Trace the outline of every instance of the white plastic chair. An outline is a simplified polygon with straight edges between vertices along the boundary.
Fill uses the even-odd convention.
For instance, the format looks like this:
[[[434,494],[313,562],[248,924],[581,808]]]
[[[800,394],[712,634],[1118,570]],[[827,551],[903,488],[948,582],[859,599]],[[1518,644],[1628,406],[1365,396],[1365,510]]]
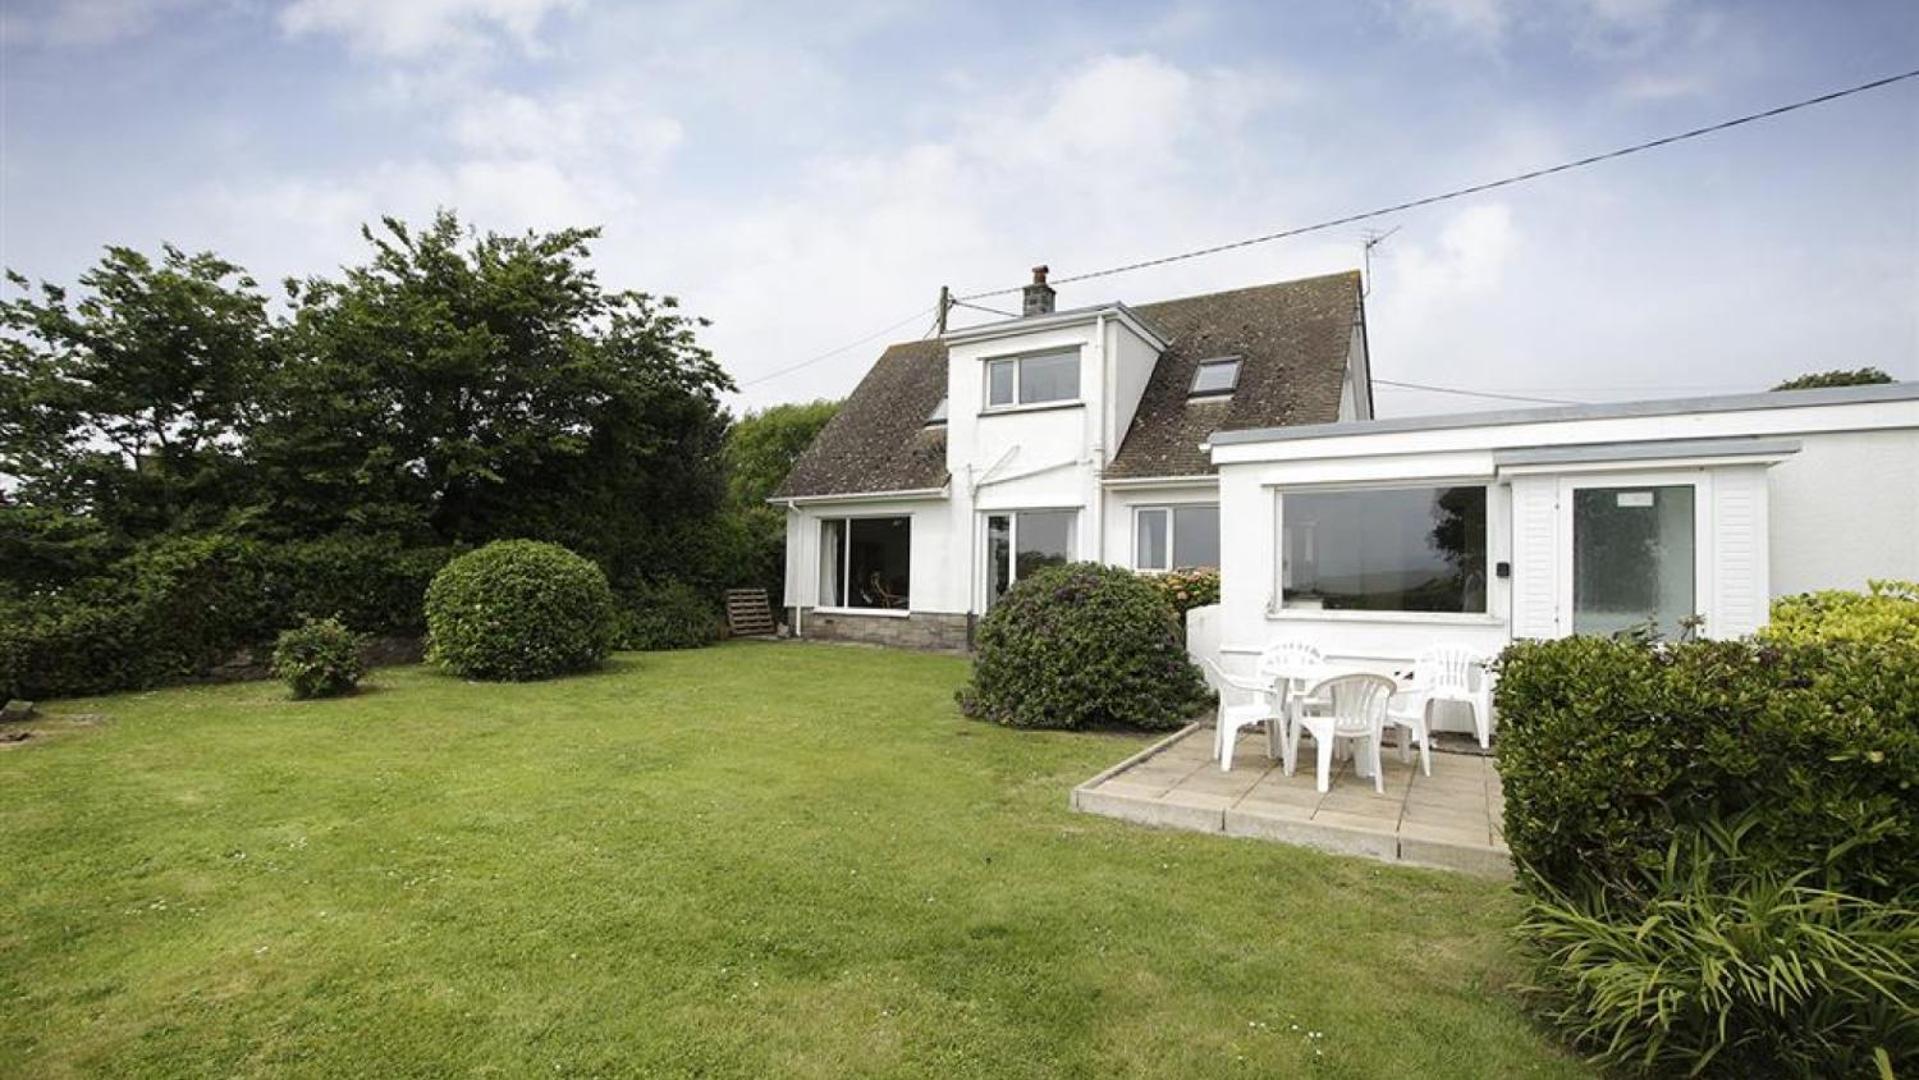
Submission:
[[[1345,738],[1363,744],[1363,753],[1355,751],[1355,764],[1369,764],[1376,791],[1383,794],[1384,786],[1380,752],[1388,700],[1396,688],[1393,680],[1376,674],[1354,673],[1323,680],[1309,690],[1294,714],[1288,735],[1288,761],[1297,762],[1297,745],[1302,729],[1313,733],[1317,751],[1317,790],[1322,793],[1329,791],[1335,739]]]
[[[1292,769],[1290,723],[1293,702],[1307,687],[1325,676],[1325,660],[1318,647],[1305,641],[1289,639],[1271,643],[1261,654],[1256,669],[1257,677],[1279,686],[1279,720],[1268,725],[1268,757],[1282,759],[1289,773]]]
[[[1280,691],[1275,678],[1248,678],[1229,675],[1212,659],[1203,659],[1203,663],[1215,683],[1219,695],[1214,750],[1219,759],[1221,771],[1230,771],[1235,740],[1239,729],[1265,722],[1277,727],[1281,716]],[[1229,702],[1229,690],[1251,696],[1249,701],[1236,704]]]
[[[1388,709],[1387,722],[1406,731],[1408,736],[1400,740],[1401,759],[1408,758],[1408,740],[1419,742],[1424,773],[1430,776],[1430,720],[1433,703],[1443,701],[1461,702],[1471,708],[1476,737],[1482,749],[1489,748],[1492,718],[1492,680],[1484,655],[1464,646],[1440,645],[1427,649],[1415,660],[1412,684],[1399,696],[1404,702]]]

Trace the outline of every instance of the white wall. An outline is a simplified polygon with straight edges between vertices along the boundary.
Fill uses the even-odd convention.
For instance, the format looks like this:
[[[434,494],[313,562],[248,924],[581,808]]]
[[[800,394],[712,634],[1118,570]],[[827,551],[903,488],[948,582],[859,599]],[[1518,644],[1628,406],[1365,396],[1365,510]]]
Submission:
[[[1204,483],[1146,487],[1108,487],[1106,494],[1106,540],[1101,561],[1130,568],[1136,565],[1136,533],[1134,515],[1136,508],[1143,506],[1169,506],[1199,504],[1217,504],[1219,499],[1217,482],[1209,481]]]
[[[1874,578],[1919,579],[1919,424],[1904,430],[1832,432],[1802,436],[1802,451],[1770,470],[1771,547],[1770,558],[1772,593],[1782,595],[1824,588],[1858,589]]]

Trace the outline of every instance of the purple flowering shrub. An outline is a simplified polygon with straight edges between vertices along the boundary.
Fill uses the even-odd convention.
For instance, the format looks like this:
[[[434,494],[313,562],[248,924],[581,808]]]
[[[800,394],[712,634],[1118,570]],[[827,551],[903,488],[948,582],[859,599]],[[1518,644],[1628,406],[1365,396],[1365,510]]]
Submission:
[[[967,715],[1012,727],[1070,729],[1107,725],[1166,730],[1182,726],[1210,704],[1211,694],[1198,668],[1186,656],[1175,611],[1156,585],[1130,571],[1094,563],[1076,563],[1046,568],[1023,578],[997,602],[980,623],[972,681],[957,695]]]

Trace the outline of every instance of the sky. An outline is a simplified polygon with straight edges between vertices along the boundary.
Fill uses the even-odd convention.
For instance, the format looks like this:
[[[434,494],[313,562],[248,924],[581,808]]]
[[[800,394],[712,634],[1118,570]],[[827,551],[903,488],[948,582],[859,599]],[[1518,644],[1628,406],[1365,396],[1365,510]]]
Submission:
[[[444,206],[485,231],[600,226],[593,260],[605,285],[673,295],[712,323],[702,338],[740,385],[735,409],[848,393],[887,342],[922,336],[941,284],[965,293],[1020,285],[1040,262],[1060,277],[1312,223],[1590,154],[1919,67],[1919,3],[1692,3],[1675,0],[1350,0],[1346,2],[746,3],[585,0],[0,0],[0,263],[29,276],[70,283],[110,244],[217,251],[266,281],[331,272],[365,255],[358,226],[386,214],[421,221]],[[1601,401],[1759,389],[1803,371],[1870,365],[1919,380],[1919,79],[1620,161],[1383,220],[1060,288],[1060,306],[1161,299],[1361,267],[1368,234],[1394,230],[1373,248],[1366,307],[1376,377],[1547,400]],[[1379,387],[1381,416],[1502,407],[1509,401]],[[768,375],[858,341],[788,375]]]

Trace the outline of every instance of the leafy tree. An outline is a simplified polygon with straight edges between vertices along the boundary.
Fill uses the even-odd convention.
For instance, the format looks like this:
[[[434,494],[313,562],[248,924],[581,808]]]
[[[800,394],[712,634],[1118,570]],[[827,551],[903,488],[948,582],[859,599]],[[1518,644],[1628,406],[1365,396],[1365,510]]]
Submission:
[[[1836,370],[1806,374],[1782,382],[1772,387],[1772,391],[1781,391],[1892,383],[1894,379],[1887,372],[1875,367],[1865,367],[1854,370]]]
[[[839,410],[841,402],[817,399],[811,402],[778,405],[745,414],[729,429],[724,450],[729,500],[738,507],[759,507],[780,486],[798,458]]]
[[[418,233],[393,218],[363,232],[373,254],[339,279],[287,283],[294,314],[288,333],[287,360],[274,375],[269,410],[253,444],[267,473],[267,520],[283,531],[316,534],[342,529],[390,532],[440,543],[480,544],[504,536],[556,541],[598,560],[614,579],[675,564],[678,531],[717,512],[723,491],[718,455],[725,426],[717,395],[732,384],[694,337],[702,322],[678,314],[673,298],[602,289],[586,261],[596,229],[515,236],[475,235],[444,211]]]
[[[7,282],[22,295],[0,302],[0,474],[11,478],[18,503],[51,512],[91,516],[112,532],[136,538],[218,525],[243,498],[244,471],[238,454],[262,373],[270,364],[272,344],[264,297],[242,269],[211,254],[189,254],[168,245],[157,262],[128,248],[110,247],[99,264],[79,277],[80,296],[43,281],[36,290],[22,275],[8,271]]]

